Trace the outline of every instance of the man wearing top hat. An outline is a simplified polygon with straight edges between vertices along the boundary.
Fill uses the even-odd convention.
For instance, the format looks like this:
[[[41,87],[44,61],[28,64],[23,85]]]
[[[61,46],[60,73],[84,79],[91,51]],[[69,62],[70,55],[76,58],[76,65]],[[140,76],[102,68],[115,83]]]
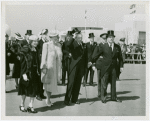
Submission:
[[[72,54],[71,59],[71,61],[69,71],[69,81],[67,85],[67,87],[64,103],[65,105],[69,105],[70,101],[73,103],[77,104],[81,104],[80,103],[78,100],[79,93],[81,85],[82,78],[85,72],[86,62],[85,47],[82,41],[82,34],[80,32],[76,32],[74,35],[74,38],[70,40],[68,46],[70,50],[71,56]]]
[[[62,49],[63,54],[62,65],[62,85],[65,85],[66,73],[67,73],[68,78],[67,78],[69,82],[69,73],[68,75],[71,58],[71,55],[70,50],[68,46],[68,45],[70,41],[73,37],[72,32],[70,31],[68,31],[65,41],[63,44]]]
[[[107,43],[104,44],[100,47],[98,52],[93,54],[91,61],[92,68],[95,69],[95,64],[94,64],[102,53],[103,56],[101,70],[100,79],[101,77],[101,99],[102,103],[106,103],[107,92],[107,88],[108,82],[111,82],[111,99],[112,101],[121,102],[121,101],[117,99],[116,90],[117,71],[117,59],[119,60],[120,68],[121,73],[123,70],[123,62],[121,50],[120,46],[114,43],[114,37],[115,39],[114,30],[113,32],[112,30],[107,32]],[[92,64],[93,62],[93,66]]]
[[[90,80],[89,84],[92,85],[93,85],[93,81],[94,71],[92,68],[93,67],[89,67],[88,69],[88,62],[90,61],[95,48],[97,45],[96,41],[95,43],[94,40],[94,36],[95,38],[94,33],[89,33],[89,37],[88,37],[90,41],[91,42],[86,43],[86,51],[87,63],[87,67],[85,73],[83,86],[85,86],[87,84],[87,80],[89,72],[90,70]]]
[[[98,58],[95,64],[95,66],[97,70],[97,75],[98,89],[98,98],[101,98],[101,80],[100,76],[102,63],[103,55],[101,54]],[[105,44],[106,42],[107,44],[107,33],[104,33],[100,35],[101,40],[99,44],[95,47],[93,54],[94,56],[96,52],[97,54],[99,52],[99,48]]]
[[[21,41],[21,46],[23,46],[29,44],[29,38],[32,34],[32,30],[27,30],[26,34],[25,35],[25,39]]]

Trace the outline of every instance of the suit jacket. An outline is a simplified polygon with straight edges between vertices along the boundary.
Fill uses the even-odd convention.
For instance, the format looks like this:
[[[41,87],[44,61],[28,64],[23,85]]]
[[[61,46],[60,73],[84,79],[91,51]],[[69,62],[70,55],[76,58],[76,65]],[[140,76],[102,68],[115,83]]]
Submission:
[[[101,54],[96,61],[95,66],[98,70],[100,70],[102,65],[102,61],[103,57],[102,54]],[[92,59],[94,55],[95,57],[95,54],[99,53],[99,49],[100,49],[102,45],[103,47],[103,43],[100,43],[100,44],[96,46],[92,55]]]
[[[43,46],[44,42],[42,41],[44,40],[40,39],[37,47],[39,52],[39,59],[41,63],[41,61],[42,54]]]
[[[120,67],[123,67],[123,61],[122,54],[120,46],[114,43],[114,46],[113,51],[111,51],[108,43],[105,43],[105,44],[99,47],[99,51],[96,53],[97,52],[93,53],[93,55],[91,61],[93,63],[95,63],[101,54],[103,54],[103,58],[101,64],[102,64],[101,69],[101,79],[103,76],[111,65],[116,69],[117,72],[117,58],[119,61]]]
[[[72,71],[77,65],[79,61],[83,61],[84,65],[83,64],[85,70],[86,65],[87,61],[86,63],[86,54],[85,53],[86,47],[84,43],[82,43],[82,46],[77,43],[74,39],[71,39],[68,44],[69,50],[70,48],[70,53],[72,54],[70,66],[69,73],[73,72]],[[81,73],[84,74],[84,73],[85,72]]]
[[[19,41],[21,46],[23,47],[25,45],[29,44],[26,39],[25,40]]]
[[[69,46],[68,48],[68,44],[71,43],[69,41],[65,41],[62,46],[63,57],[63,61],[67,59],[65,58],[68,58],[70,51]]]
[[[86,62],[90,62],[90,61],[92,57],[92,55],[96,46],[97,46],[97,43],[95,42],[93,43],[93,47],[90,43],[89,41],[87,44],[86,42],[86,53],[87,59],[88,61]]]

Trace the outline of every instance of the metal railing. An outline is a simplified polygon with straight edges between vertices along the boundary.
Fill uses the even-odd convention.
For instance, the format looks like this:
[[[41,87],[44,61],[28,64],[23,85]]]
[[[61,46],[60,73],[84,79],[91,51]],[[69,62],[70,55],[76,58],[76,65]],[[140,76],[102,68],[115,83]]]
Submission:
[[[126,56],[125,62],[129,62],[134,63],[139,62],[137,63],[144,64],[142,62],[146,63],[146,54],[144,58],[143,55],[145,54],[141,53],[127,53]],[[128,57],[129,57],[129,58],[128,59]]]

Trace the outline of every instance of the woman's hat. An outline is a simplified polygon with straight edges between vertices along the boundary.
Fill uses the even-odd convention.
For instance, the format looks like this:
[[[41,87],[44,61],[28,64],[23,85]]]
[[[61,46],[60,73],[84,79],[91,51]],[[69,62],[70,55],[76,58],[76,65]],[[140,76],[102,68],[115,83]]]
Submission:
[[[104,33],[100,35],[101,39],[104,35],[106,39],[107,37],[107,33]]]
[[[95,33],[89,33],[89,37],[87,38],[95,37],[94,34]]]
[[[45,35],[48,33],[48,29],[46,29],[42,30],[42,33],[40,34]]]
[[[125,38],[121,38],[120,41],[125,42]]]
[[[27,30],[27,33],[24,35],[32,35],[32,30]]]
[[[52,37],[59,36],[59,33],[57,32],[51,32],[50,34],[49,32],[49,37]]]
[[[15,33],[16,36],[14,37],[18,40],[24,40],[24,39],[19,33]]]
[[[113,30],[109,30],[107,33],[107,37],[110,36],[111,36],[115,37],[114,32]]]

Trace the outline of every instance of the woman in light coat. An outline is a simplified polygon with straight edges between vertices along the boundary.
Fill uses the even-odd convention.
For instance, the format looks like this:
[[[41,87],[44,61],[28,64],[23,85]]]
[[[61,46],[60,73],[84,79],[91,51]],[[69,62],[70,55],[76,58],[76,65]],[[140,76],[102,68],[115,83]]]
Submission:
[[[41,67],[41,80],[43,84],[44,89],[46,92],[47,96],[46,103],[48,107],[49,105],[49,108],[52,104],[53,105],[50,100],[51,93],[56,93],[57,91],[57,82],[60,78],[61,62],[62,57],[61,46],[58,42],[59,41],[59,37],[58,34],[54,33],[51,33],[50,35],[50,39],[51,41],[47,43],[44,43],[43,46],[42,54]]]

